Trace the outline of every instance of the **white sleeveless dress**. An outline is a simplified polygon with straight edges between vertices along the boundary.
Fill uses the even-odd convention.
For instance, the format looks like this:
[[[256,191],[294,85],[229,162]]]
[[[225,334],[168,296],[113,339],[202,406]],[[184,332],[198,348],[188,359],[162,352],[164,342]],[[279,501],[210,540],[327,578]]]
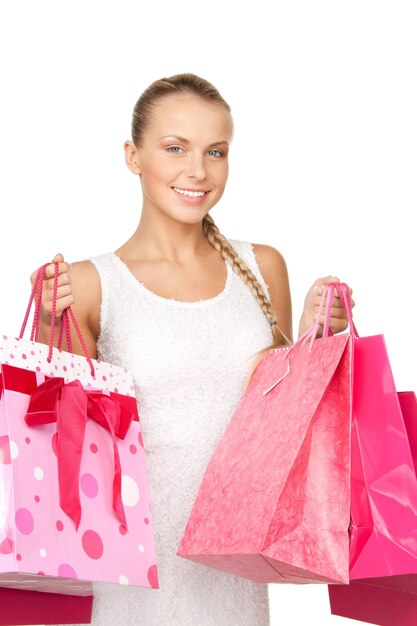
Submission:
[[[227,262],[227,279],[224,289],[215,297],[195,302],[183,302],[156,295],[139,282],[117,255],[109,253],[91,259],[98,271],[102,287],[101,332],[98,342],[98,358],[130,369],[133,373],[147,461],[160,589],[105,585],[96,587],[93,608],[93,625],[109,626],[267,626],[269,622],[268,585],[255,583],[181,558],[176,553],[206,466],[240,399],[254,353],[273,342],[269,324],[249,288]],[[260,281],[268,297],[269,292],[259,269],[251,243],[232,239],[230,243]]]

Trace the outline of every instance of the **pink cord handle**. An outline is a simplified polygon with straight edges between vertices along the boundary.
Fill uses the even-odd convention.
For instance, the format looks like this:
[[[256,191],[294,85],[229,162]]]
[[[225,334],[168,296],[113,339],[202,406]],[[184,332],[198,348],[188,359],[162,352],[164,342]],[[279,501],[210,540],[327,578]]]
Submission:
[[[350,288],[346,283],[342,282],[343,283],[330,283],[331,295],[331,299],[330,308],[326,308],[325,321],[323,328],[323,337],[327,337],[329,335],[330,323],[331,308],[333,301],[334,293],[336,290],[345,310],[349,326],[349,331],[352,336],[359,339],[359,335],[353,320],[353,315],[351,301]]]
[[[335,291],[337,291],[345,310],[349,325],[350,333],[354,338],[360,337],[353,321],[352,308],[351,304],[350,289],[346,283],[328,283],[322,293],[318,311],[314,322],[294,344],[293,347],[302,343],[306,343],[310,341],[309,351],[311,351],[313,344],[316,339],[320,325],[320,318],[324,310],[324,319],[322,336],[326,337],[333,334],[330,328],[331,309],[332,309]],[[288,353],[292,351],[292,347]]]
[[[31,332],[31,341],[38,341],[40,322],[42,298],[43,284],[46,268],[50,263],[46,263],[38,269],[35,279],[19,337],[21,339],[24,334],[34,299],[36,298],[35,310],[34,315]],[[71,321],[78,337],[85,356],[90,367],[90,371],[93,378],[95,377],[95,372],[91,357],[77,321],[71,307],[67,307],[62,313],[58,339],[58,349],[61,350],[64,331],[68,351],[72,353]],[[57,298],[59,271],[59,264],[55,262],[54,280],[52,302],[48,357],[47,358],[48,364],[52,360],[55,331]]]

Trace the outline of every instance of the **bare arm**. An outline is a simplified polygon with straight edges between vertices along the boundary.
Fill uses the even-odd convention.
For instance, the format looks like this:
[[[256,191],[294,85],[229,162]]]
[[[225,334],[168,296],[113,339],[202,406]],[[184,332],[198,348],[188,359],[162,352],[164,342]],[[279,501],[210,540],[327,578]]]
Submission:
[[[252,244],[257,260],[259,268],[269,291],[272,308],[279,326],[286,337],[292,341],[292,308],[288,273],[285,261],[281,253],[272,246],[260,244]]]

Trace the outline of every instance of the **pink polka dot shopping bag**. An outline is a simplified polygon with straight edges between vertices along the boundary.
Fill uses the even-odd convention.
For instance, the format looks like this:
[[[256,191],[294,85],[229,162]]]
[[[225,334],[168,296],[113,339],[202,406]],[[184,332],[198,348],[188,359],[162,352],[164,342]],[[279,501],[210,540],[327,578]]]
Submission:
[[[0,341],[0,583],[2,587],[79,595],[91,595],[91,581],[158,588],[158,580],[152,520],[143,440],[131,373],[126,369],[90,358],[71,309],[64,311],[57,347],[52,347],[55,323],[51,322],[51,340],[49,346],[37,342],[44,266],[39,269],[20,336],[1,335]],[[86,357],[80,357],[71,353],[71,321],[85,349]],[[31,306],[37,294],[31,339],[24,339],[23,334]],[[61,350],[64,335],[67,341],[68,352]]]

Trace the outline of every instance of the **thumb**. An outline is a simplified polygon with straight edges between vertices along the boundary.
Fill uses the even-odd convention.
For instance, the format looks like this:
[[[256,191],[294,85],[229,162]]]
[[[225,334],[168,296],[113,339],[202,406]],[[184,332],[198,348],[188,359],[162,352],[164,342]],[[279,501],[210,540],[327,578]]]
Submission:
[[[55,255],[51,262],[53,263],[57,262],[59,263],[64,261],[64,258],[62,254],[60,253],[59,253]]]

